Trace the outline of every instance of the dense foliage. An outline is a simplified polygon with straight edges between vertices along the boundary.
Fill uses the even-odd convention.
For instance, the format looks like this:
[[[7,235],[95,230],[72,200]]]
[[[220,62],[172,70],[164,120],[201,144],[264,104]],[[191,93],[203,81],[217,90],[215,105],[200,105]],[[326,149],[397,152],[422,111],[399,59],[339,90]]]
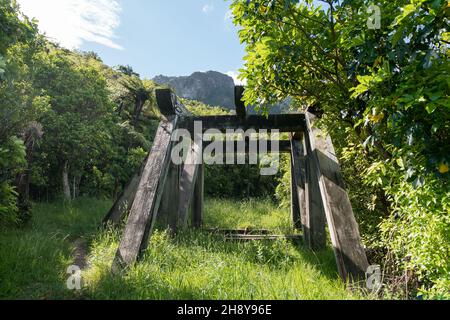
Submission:
[[[266,104],[292,96],[298,107],[323,114],[322,124],[331,134],[337,144],[365,240],[367,245],[389,251],[388,256],[394,259],[394,268],[408,279],[418,277],[422,291],[440,296],[450,296],[450,214],[448,205],[450,193],[449,185],[450,125],[448,28],[450,9],[447,0],[381,0],[374,3],[362,0],[346,1],[329,0],[320,2],[291,0],[235,0],[232,6],[236,24],[240,26],[240,37],[247,47],[246,63],[241,76],[248,84],[245,96],[248,103]]]
[[[159,118],[154,91],[159,86],[150,80],[142,79],[130,66],[119,66],[113,69],[103,64],[98,55],[92,52],[75,52],[60,48],[39,35],[35,24],[22,15],[14,1],[1,0],[1,21],[2,31],[0,101],[1,118],[0,147],[1,178],[0,183],[0,223],[4,226],[26,221],[29,217],[30,200],[49,200],[60,197],[70,200],[83,196],[98,196],[115,198],[138,168],[150,149]],[[211,166],[206,173],[207,194],[228,197],[267,195],[273,194],[277,182],[275,178],[260,178],[258,166]],[[198,102],[185,100],[184,102],[193,113],[201,115],[226,114],[227,111]]]
[[[152,135],[157,125],[156,114],[154,107],[154,90],[156,86],[153,82],[142,79],[128,67],[121,66],[114,70],[104,65],[95,53],[71,52],[51,43],[38,34],[36,25],[21,15],[15,1],[1,0],[0,5],[1,44],[0,61],[0,222],[2,226],[15,224],[28,219],[30,208],[30,197],[36,200],[48,200],[63,195],[68,201],[82,195],[114,197],[137,169],[150,148]]]

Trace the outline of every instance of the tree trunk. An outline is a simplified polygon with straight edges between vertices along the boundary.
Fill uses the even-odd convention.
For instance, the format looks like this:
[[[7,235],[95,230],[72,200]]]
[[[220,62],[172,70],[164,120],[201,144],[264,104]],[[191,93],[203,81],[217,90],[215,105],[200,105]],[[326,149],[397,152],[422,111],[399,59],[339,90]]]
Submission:
[[[65,200],[71,200],[71,190],[69,180],[68,161],[65,161],[63,167],[62,177],[63,179],[63,188]]]

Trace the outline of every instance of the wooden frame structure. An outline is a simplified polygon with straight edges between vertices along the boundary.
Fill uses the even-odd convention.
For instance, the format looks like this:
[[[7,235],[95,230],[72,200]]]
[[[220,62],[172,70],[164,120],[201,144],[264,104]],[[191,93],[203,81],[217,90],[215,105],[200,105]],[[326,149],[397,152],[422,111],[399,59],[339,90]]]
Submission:
[[[327,224],[340,276],[345,281],[363,280],[369,264],[361,241],[357,223],[344,184],[338,161],[330,137],[314,126],[316,119],[312,114],[288,114],[264,116],[246,114],[246,109],[242,99],[244,88],[237,85],[235,90],[236,116],[215,116],[199,117],[191,115],[178,101],[175,95],[168,89],[157,90],[156,95],[162,118],[158,128],[152,149],[140,170],[132,179],[105,218],[104,223],[111,223],[118,226],[128,214],[126,226],[112,268],[113,272],[121,272],[140,258],[147,245],[158,215],[165,218],[165,222],[170,229],[175,231],[188,225],[189,213],[192,212],[192,227],[201,228],[203,214],[204,166],[193,160],[203,152],[194,143],[187,153],[185,162],[180,165],[173,164],[171,160],[172,144],[171,137],[175,129],[181,128],[193,133],[194,121],[201,121],[204,131],[212,128],[224,132],[228,129],[256,129],[277,130],[290,133],[290,141],[279,141],[280,147],[277,151],[291,153],[292,187],[292,220],[295,227],[302,230],[305,245],[314,250],[324,249],[327,241],[326,226]]]

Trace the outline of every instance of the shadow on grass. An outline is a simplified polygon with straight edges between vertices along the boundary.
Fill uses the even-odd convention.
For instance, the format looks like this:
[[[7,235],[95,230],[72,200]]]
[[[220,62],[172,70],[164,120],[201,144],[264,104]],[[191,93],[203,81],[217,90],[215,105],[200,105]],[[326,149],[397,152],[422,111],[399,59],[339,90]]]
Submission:
[[[172,240],[179,248],[191,249],[196,246],[209,252],[210,253],[227,254],[235,255],[244,259],[248,262],[268,267],[272,269],[287,268],[299,261],[307,263],[325,277],[330,280],[334,280],[339,279],[339,276],[333,250],[329,247],[318,252],[315,252],[305,247],[302,241],[294,240],[266,240],[245,242],[233,241],[226,241],[224,236],[211,234],[205,231],[201,231],[187,230],[173,237]]]

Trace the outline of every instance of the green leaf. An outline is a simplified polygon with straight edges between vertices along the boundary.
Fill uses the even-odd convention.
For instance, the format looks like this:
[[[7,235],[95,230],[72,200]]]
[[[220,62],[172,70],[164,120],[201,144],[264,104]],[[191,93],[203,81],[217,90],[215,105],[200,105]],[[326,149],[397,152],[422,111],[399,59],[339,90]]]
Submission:
[[[433,113],[437,108],[437,105],[434,103],[430,103],[425,106],[425,107],[428,113],[429,114]]]

